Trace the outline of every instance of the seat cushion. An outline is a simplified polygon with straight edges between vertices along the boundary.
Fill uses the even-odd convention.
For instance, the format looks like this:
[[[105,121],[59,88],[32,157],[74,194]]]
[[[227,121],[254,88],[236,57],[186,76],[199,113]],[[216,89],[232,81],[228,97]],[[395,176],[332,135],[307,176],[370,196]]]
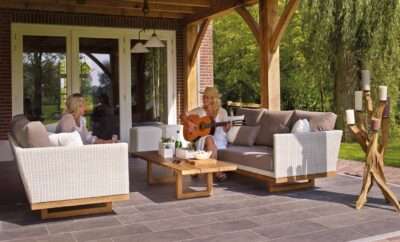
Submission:
[[[270,146],[271,148],[273,145],[273,135],[279,133],[290,133],[290,121],[294,111],[267,111],[263,113],[260,123],[261,128],[257,136],[255,144],[258,145]]]
[[[220,160],[251,167],[268,171],[273,171],[273,148],[266,146],[245,146],[229,145],[227,149],[223,149],[218,151],[218,159]]]
[[[266,110],[264,109],[253,109],[243,108],[239,108],[236,113],[236,115],[244,115],[245,117],[245,125],[248,126],[257,126],[259,123],[263,113]]]
[[[306,119],[310,122],[311,130],[312,131],[329,131],[334,129],[337,117],[337,115],[331,112],[314,112],[299,110],[295,110],[292,119],[291,123],[293,124],[297,121],[301,119]]]
[[[25,126],[29,123],[29,120],[22,114],[18,114],[20,115],[15,115],[12,120],[10,125],[11,133],[10,133],[12,137],[15,141],[17,145],[23,148],[29,147],[28,146],[27,139],[25,130]]]

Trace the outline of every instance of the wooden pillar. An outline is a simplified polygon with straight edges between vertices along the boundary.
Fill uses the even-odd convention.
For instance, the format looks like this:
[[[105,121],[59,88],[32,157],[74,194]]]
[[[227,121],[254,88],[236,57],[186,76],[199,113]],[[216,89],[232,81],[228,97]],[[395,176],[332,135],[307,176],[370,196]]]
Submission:
[[[196,72],[196,61],[199,49],[208,27],[210,23],[210,19],[204,19],[200,25],[194,24],[187,24],[185,31],[185,61],[185,98],[184,111],[190,110],[198,106],[198,95],[197,84],[198,82]]]
[[[271,45],[271,41],[278,18],[278,0],[259,0],[259,14],[260,44],[260,66],[261,98],[261,105],[266,108],[273,110],[280,110],[280,76],[279,53],[279,47],[274,52]]]
[[[197,30],[198,26],[195,24],[191,24],[186,26],[185,33],[185,57],[184,61],[185,65],[185,80],[184,91],[185,95],[184,100],[184,112],[192,109],[198,105],[197,101],[198,97],[197,89],[196,62],[192,63],[191,58],[193,48],[195,44],[197,34]]]

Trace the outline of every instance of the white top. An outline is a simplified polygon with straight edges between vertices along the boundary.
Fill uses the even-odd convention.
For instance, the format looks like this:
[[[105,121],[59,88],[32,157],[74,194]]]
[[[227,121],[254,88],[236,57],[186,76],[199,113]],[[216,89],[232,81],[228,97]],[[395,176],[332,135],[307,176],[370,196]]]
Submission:
[[[216,127],[215,132],[213,136],[214,142],[218,149],[223,149],[227,148],[227,142],[228,144],[227,137],[226,132],[225,132],[223,127]],[[227,111],[223,108],[221,107],[218,112],[217,116],[216,116],[214,121],[217,122],[224,122],[229,121]],[[201,117],[207,116],[207,114],[206,110],[202,107],[198,107],[190,111],[189,114],[196,114],[200,116]]]

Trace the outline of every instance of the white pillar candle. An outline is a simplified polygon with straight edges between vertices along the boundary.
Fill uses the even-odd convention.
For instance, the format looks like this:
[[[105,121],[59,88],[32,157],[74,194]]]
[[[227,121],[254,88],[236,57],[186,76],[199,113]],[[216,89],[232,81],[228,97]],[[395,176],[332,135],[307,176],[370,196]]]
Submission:
[[[387,99],[387,86],[379,86],[379,97],[380,101],[386,101]]]
[[[358,111],[362,111],[363,109],[363,92],[361,91],[355,91],[355,110]]]
[[[361,70],[362,89],[365,91],[370,91],[370,74],[369,70]]]
[[[346,123],[349,125],[354,125],[355,123],[355,114],[353,109],[348,109],[350,110],[346,110]]]

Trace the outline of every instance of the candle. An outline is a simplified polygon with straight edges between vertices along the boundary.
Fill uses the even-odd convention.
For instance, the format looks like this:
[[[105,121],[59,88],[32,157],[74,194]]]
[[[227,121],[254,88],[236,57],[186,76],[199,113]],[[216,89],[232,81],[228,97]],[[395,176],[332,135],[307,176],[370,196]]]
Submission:
[[[362,111],[363,109],[363,92],[361,91],[355,91],[355,110],[358,111]]]
[[[388,97],[385,106],[383,113],[383,118],[389,118],[390,116],[390,97]]]
[[[387,99],[387,86],[379,86],[379,97],[380,101],[386,101]]]
[[[371,121],[371,128],[373,131],[377,131],[379,130],[381,125],[380,120],[376,118],[372,118]]]
[[[362,89],[365,91],[370,91],[370,74],[369,70],[361,70]]]
[[[348,109],[350,110],[346,110],[346,123],[349,125],[354,125],[355,123],[355,114],[353,109]]]

